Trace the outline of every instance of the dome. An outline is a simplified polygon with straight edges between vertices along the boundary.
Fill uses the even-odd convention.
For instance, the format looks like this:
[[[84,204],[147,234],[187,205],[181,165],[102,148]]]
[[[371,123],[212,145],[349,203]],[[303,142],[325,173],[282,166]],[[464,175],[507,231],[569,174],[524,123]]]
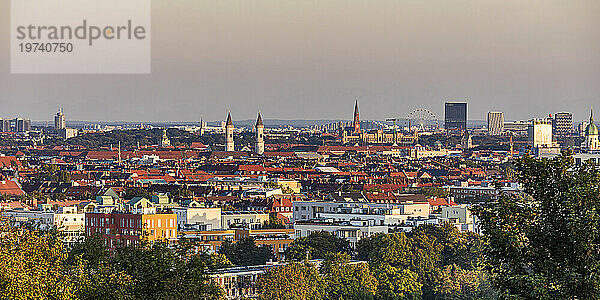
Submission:
[[[598,135],[599,135],[599,131],[597,126],[593,123],[591,123],[586,127],[585,132],[585,136]]]

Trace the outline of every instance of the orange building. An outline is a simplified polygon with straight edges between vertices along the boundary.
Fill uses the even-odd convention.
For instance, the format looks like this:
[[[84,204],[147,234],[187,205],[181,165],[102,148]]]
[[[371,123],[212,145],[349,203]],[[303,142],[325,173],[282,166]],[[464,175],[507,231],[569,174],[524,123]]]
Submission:
[[[159,240],[163,240],[173,242],[177,240],[177,223],[176,214],[136,214],[112,212],[114,213],[85,213],[85,221],[86,235],[90,236],[98,233],[104,240],[106,245],[111,249],[113,249],[120,244],[129,245],[137,243],[143,238],[151,242]]]

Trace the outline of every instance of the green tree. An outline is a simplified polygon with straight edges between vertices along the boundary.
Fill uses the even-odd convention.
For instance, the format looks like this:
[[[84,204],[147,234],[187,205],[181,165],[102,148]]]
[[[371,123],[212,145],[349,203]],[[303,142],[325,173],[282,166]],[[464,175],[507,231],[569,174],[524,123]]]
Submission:
[[[135,298],[146,299],[174,299],[189,298],[193,299],[216,298],[220,296],[222,291],[214,284],[210,280],[207,274],[208,266],[204,256],[194,255],[181,256],[181,251],[172,250],[165,242],[158,242],[150,243],[143,241],[138,244],[126,247],[118,247],[110,261],[116,270],[122,271],[131,277],[133,282],[132,294]]]
[[[285,228],[285,224],[284,223],[281,219],[277,218],[277,213],[271,213],[269,216],[269,220],[264,222],[263,227],[265,229],[280,229]]]
[[[385,264],[381,264],[374,268],[375,275],[378,281],[377,296],[378,299],[421,299],[421,289],[422,285],[418,280],[418,275],[409,269],[400,268]]]
[[[143,197],[149,200],[151,199],[152,195],[152,194],[148,189],[137,187],[126,188],[124,199],[131,199],[135,197]]]
[[[75,287],[71,278],[64,270],[63,265],[66,255],[61,242],[56,235],[22,228],[17,228],[5,221],[0,221],[0,299],[70,299],[74,297]]]
[[[285,253],[286,259],[301,260],[305,259],[308,253],[309,259],[324,259],[327,253],[336,253],[340,252],[345,253],[351,253],[351,249],[348,241],[344,239],[335,236],[327,232],[322,232],[320,231],[311,233],[308,237],[301,237],[294,240],[286,251]]]
[[[238,242],[234,243],[227,241],[224,242],[218,252],[224,255],[234,264],[239,266],[262,265],[275,257],[272,250],[268,245],[261,246],[257,246],[253,238],[241,238]]]
[[[258,283],[258,287],[260,294],[259,299],[270,300],[277,300],[282,299],[287,300],[296,299],[300,300],[309,299],[324,299],[324,283],[317,268],[313,265],[309,263],[290,262],[282,266],[272,268],[260,277]]]
[[[481,221],[481,228],[485,233],[486,245],[484,252],[494,282],[504,295],[533,299],[600,299],[600,193],[600,169],[594,164],[575,165],[570,154],[564,153],[553,159],[536,159],[525,157],[515,161],[516,176],[524,188],[525,194],[513,196],[503,195],[497,200],[489,200],[477,207],[476,212]]]
[[[325,285],[324,295],[326,299],[373,299],[377,289],[378,284],[377,280],[369,269],[369,265],[363,262],[350,264],[350,255],[343,253],[328,253],[320,269]]]
[[[449,191],[443,188],[437,187],[426,187],[421,190],[423,194],[424,195],[429,198],[445,198],[449,196]]]

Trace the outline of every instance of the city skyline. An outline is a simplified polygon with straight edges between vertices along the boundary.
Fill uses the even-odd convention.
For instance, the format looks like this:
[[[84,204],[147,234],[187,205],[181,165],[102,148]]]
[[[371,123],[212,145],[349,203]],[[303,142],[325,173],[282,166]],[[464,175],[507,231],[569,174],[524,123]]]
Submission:
[[[259,109],[266,118],[293,119],[346,119],[352,116],[351,103],[357,98],[363,105],[363,118],[380,120],[390,117],[402,117],[415,108],[426,107],[443,119],[443,103],[447,101],[465,101],[470,104],[468,119],[484,119],[487,111],[504,111],[507,119],[518,120],[563,111],[573,112],[575,120],[585,120],[589,107],[600,102],[600,40],[600,2],[588,0],[565,3],[557,1],[530,1],[523,3],[504,1],[409,2],[383,1],[377,3],[334,1],[326,3],[281,3],[269,0],[253,4],[224,1],[212,3],[187,1],[152,3],[152,73],[148,75],[10,75],[9,43],[0,43],[0,95],[6,117],[25,116],[34,120],[48,120],[57,106],[64,106],[71,120],[149,122],[167,120],[175,121],[218,120],[230,109],[238,119],[253,119]],[[9,35],[9,0],[0,0],[0,35]]]

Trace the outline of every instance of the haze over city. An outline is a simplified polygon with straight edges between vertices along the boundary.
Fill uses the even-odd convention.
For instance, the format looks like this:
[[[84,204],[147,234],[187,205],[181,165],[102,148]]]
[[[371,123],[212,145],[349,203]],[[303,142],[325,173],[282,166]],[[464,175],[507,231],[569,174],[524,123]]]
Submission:
[[[354,99],[359,99],[363,118],[381,120],[387,117],[402,117],[415,108],[422,107],[432,110],[441,120],[444,101],[465,101],[469,103],[469,120],[484,120],[488,110],[504,111],[507,119],[527,119],[561,111],[572,111],[575,120],[586,120],[590,106],[600,101],[600,1],[577,1],[297,1],[282,3],[278,1],[190,1],[152,1],[152,72],[148,75],[10,75],[9,43],[0,43],[0,99],[5,117],[23,116],[35,120],[50,120],[58,106],[64,107],[71,120],[178,121],[221,120],[229,109],[236,120],[254,118],[260,109],[266,119],[349,119]],[[10,27],[9,0],[0,0],[0,35],[8,36]]]

